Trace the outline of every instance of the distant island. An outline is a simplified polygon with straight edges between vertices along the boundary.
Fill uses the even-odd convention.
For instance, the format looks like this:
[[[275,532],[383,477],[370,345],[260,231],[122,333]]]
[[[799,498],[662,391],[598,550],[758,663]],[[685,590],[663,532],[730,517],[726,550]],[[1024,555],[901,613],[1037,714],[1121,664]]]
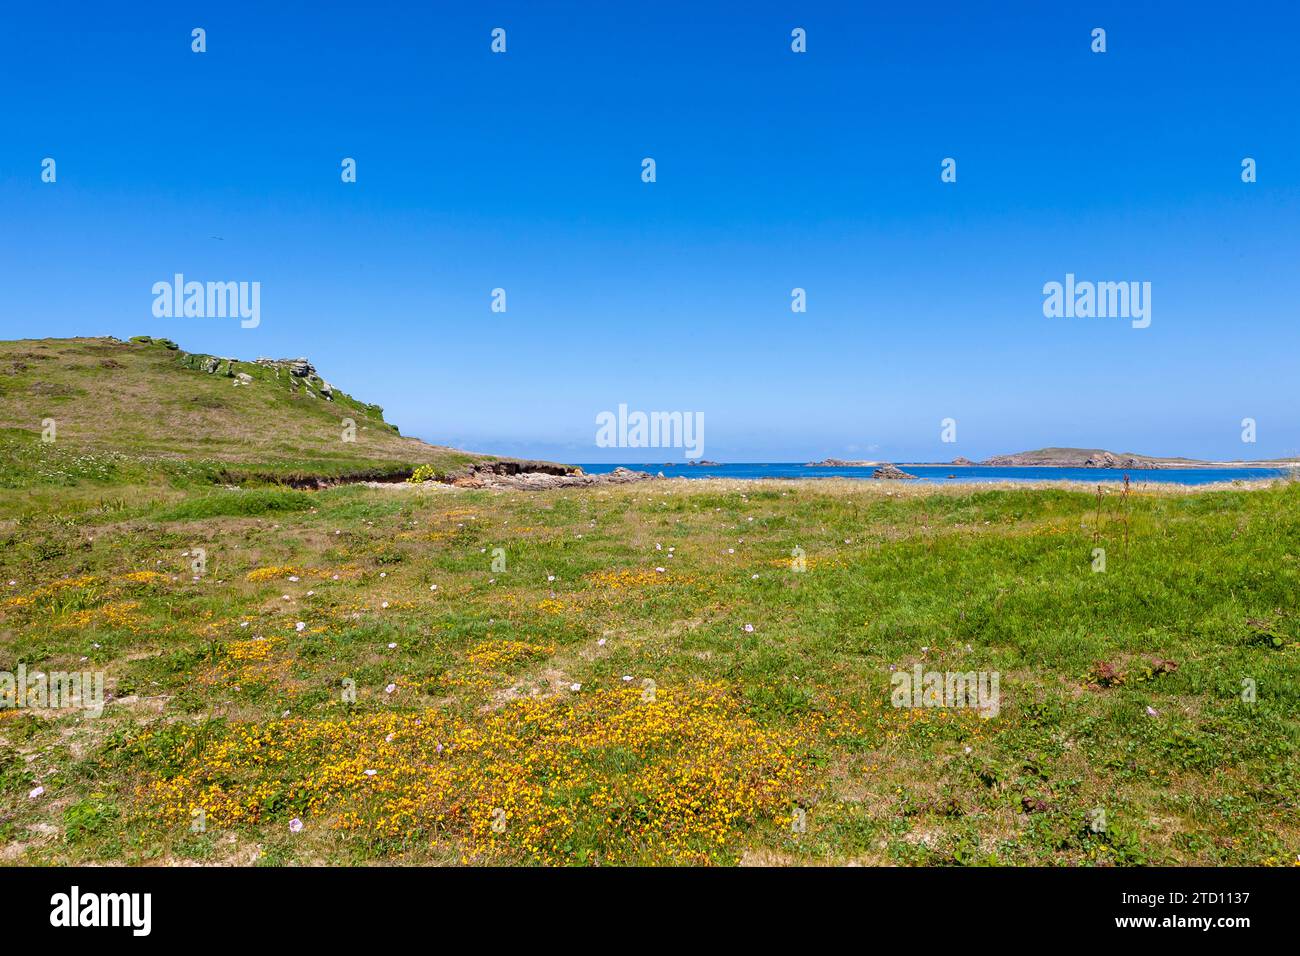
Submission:
[[[994,456],[978,463],[964,457],[958,457],[949,462],[911,462],[903,465],[929,466],[949,464],[960,467],[1049,467],[1133,469],[1216,468],[1251,467],[1282,467],[1298,463],[1296,459],[1211,461],[1180,457],[1163,457],[1124,452],[1119,453],[1097,448],[1051,447],[1016,453]],[[804,467],[880,468],[890,463],[879,461],[863,461],[828,458],[821,461],[807,463]]]
[[[1129,452],[1116,453],[1104,449],[1064,448],[1053,447],[991,457],[982,463],[987,466],[1002,467],[1068,467],[1145,469],[1183,467],[1204,467],[1207,463],[1181,457],[1171,458],[1142,455]]]
[[[885,463],[878,461],[846,460],[835,458],[828,458],[818,462],[809,462],[804,467],[850,467],[873,468],[878,467]]]

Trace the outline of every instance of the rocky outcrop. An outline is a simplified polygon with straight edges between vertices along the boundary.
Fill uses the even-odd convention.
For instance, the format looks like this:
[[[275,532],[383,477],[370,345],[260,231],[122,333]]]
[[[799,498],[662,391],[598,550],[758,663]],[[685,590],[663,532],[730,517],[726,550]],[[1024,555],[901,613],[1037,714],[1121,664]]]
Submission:
[[[878,461],[845,460],[836,458],[828,458],[821,461],[805,463],[805,467],[838,467],[842,468],[851,467],[857,468],[878,467],[882,463]]]
[[[955,466],[973,466],[975,463],[963,456],[960,456],[952,460],[951,464]]]
[[[468,466],[462,474],[467,477],[476,476],[514,476],[522,474],[541,474],[555,476],[583,475],[581,467],[534,460],[503,459],[476,462]]]
[[[184,353],[181,362],[183,366],[208,374],[223,377],[235,377],[238,360],[233,358],[199,354]]]
[[[1109,452],[1103,452],[1102,454],[1091,456],[1083,462],[1083,466],[1093,468],[1115,468],[1144,469],[1165,467],[1153,461],[1132,456],[1121,457]]]
[[[877,468],[872,473],[872,479],[901,480],[915,480],[918,476],[907,473],[903,471],[893,464],[887,463]]]
[[[282,370],[286,372],[291,386],[301,385],[306,395],[313,398],[320,397],[327,401],[334,401],[334,388],[320,377],[314,365],[306,357],[274,359],[266,357],[259,357],[254,364],[273,369],[277,378]]]
[[[1102,452],[1101,454],[1089,456],[1083,463],[1083,467],[1100,468],[1110,468],[1119,467],[1121,463],[1118,457],[1109,452]]]
[[[142,335],[140,336],[133,336],[128,340],[132,343],[150,345],[157,345],[173,351],[179,351],[179,345],[171,339]]]
[[[562,466],[550,466],[548,471],[521,471],[513,468],[473,470],[467,474],[452,478],[450,483],[457,487],[468,488],[497,488],[527,490],[544,490],[556,488],[625,484],[634,482],[657,479],[648,473],[635,471],[620,467],[607,474],[589,475],[576,468],[566,472]],[[492,464],[515,466],[527,463],[513,462],[500,462]]]

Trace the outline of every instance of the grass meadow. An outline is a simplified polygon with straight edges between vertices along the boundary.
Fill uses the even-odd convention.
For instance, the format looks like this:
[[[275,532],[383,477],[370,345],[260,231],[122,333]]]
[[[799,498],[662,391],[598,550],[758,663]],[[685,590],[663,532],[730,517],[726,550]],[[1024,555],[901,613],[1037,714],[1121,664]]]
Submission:
[[[926,488],[883,482],[656,481],[617,487],[518,493],[447,486],[223,489],[189,472],[121,481],[86,455],[58,490],[30,481],[5,493],[0,513],[0,662],[11,671],[103,671],[109,700],[98,718],[77,710],[0,709],[0,860],[28,864],[517,864],[1288,865],[1300,854],[1300,615],[1300,485],[1217,489]],[[1001,699],[995,715],[960,706],[893,706],[893,674],[923,671],[997,673]]]

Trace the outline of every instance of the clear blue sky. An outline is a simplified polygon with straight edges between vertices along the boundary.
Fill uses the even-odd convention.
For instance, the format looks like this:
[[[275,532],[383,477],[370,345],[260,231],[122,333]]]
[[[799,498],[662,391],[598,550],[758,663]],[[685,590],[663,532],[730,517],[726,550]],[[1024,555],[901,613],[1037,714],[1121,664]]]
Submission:
[[[1300,453],[1297,275],[1300,264],[1300,13],[1290,1],[1233,6],[1179,2],[902,4],[759,2],[257,3],[8,4],[0,47],[0,337],[158,334],[186,349],[243,357],[307,355],[337,387],[380,404],[405,433],[480,450],[581,461],[666,460],[674,455],[594,448],[596,413],[618,408],[704,412],[706,457],[721,460],[803,460],[830,455],[936,461],[1063,443],[1162,454],[1244,457]],[[1135,331],[1125,319],[1045,319],[1041,286],[1070,272],[1082,279],[1152,282],[1152,327]],[[242,330],[234,319],[153,318],[151,286],[179,271],[191,279],[260,281],[262,325]],[[1258,420],[1258,445],[1240,443],[1240,420]],[[939,421],[957,419],[958,444],[941,444]],[[491,28],[507,29],[507,54],[489,52]],[[358,183],[340,183],[342,157],[358,160]],[[790,52],[791,28],[807,29],[808,54]],[[958,183],[940,183],[942,158],[958,160]],[[489,311],[492,288],[507,289],[508,313]],[[1089,51],[1092,27],[1107,29],[1107,53]],[[190,29],[206,28],[208,52],[191,53]],[[794,286],[807,288],[808,313],[790,312]],[[1241,183],[1240,161],[1257,159],[1259,182]],[[45,156],[57,159],[57,184],[39,181]],[[657,160],[657,183],[640,182],[644,156]]]

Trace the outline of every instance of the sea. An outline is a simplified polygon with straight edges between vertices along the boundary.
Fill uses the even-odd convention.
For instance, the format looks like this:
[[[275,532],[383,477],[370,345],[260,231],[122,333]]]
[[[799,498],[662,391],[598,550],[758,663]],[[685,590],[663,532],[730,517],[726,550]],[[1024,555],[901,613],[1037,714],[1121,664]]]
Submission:
[[[1189,485],[1243,481],[1256,481],[1286,477],[1288,469],[1248,467],[1222,468],[1121,469],[1072,467],[1008,467],[933,465],[902,465],[903,470],[916,476],[921,482],[941,484],[970,484],[1018,481],[1122,482],[1126,475],[1134,482],[1158,482]],[[841,478],[871,479],[873,467],[810,467],[802,463],[734,463],[711,465],[688,465],[672,463],[581,464],[583,471],[590,474],[608,473],[618,467],[657,474],[662,472],[666,477],[707,478]]]

